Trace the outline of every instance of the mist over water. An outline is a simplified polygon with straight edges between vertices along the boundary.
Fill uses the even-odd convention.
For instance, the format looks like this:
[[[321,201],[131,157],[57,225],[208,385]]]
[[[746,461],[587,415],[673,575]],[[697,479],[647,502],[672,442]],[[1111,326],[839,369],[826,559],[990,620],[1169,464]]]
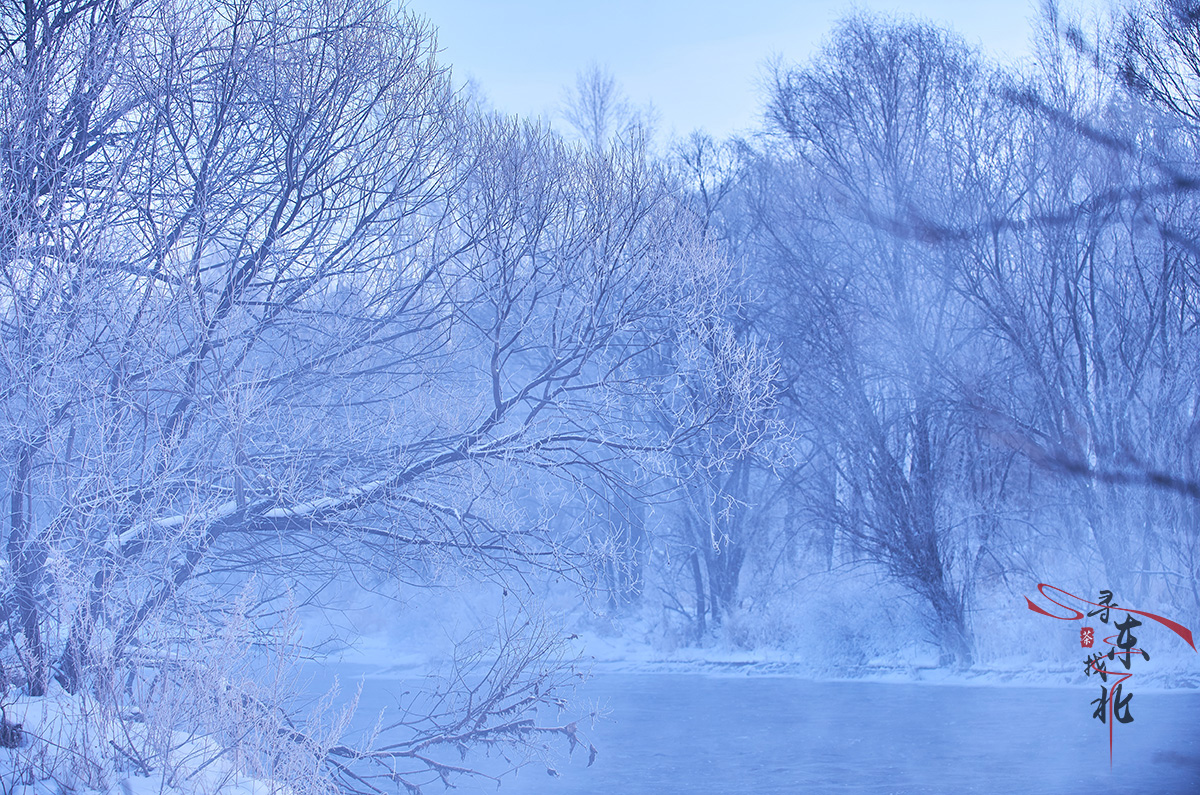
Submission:
[[[1106,726],[1091,718],[1095,687],[978,686],[812,681],[789,677],[687,674],[601,674],[586,683],[579,695],[609,711],[587,734],[600,750],[592,767],[586,767],[586,748],[553,763],[558,776],[548,775],[544,764],[533,763],[496,790],[494,783],[462,783],[461,791],[548,795],[552,793],[783,793],[806,792],[885,793],[1029,793],[1033,795],[1092,795],[1097,792],[1139,792],[1185,795],[1200,790],[1200,694],[1192,692],[1137,692],[1132,702],[1136,721],[1116,727],[1111,768]],[[363,684],[362,705],[367,715],[387,703],[398,680],[368,675]]]
[[[388,0],[42,0],[0,5],[0,550],[0,792],[15,795],[410,795],[455,787],[537,792],[1186,792],[1197,788],[1200,580],[1200,11],[1192,0],[1132,0],[1108,13],[1039,4],[1034,60],[1001,63],[937,22],[849,10],[803,59],[762,57],[752,129],[671,134],[602,62],[563,78],[554,120],[507,115],[452,69],[432,21]],[[1098,661],[1112,643],[1112,671],[1133,665],[1131,723],[1097,721]],[[1049,587],[1083,606],[1068,616],[1035,608]],[[361,680],[361,701],[346,733],[336,717]],[[343,687],[330,705],[318,699],[336,673]],[[638,22],[594,5],[617,28]]]

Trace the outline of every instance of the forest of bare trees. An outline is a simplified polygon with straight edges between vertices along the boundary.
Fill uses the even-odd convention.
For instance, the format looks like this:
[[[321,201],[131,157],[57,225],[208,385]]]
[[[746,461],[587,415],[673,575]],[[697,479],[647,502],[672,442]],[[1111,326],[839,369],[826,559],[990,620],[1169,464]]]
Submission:
[[[1200,199],[1200,12],[1184,0],[1147,0],[1099,19],[1071,21],[1046,4],[1035,63],[1023,72],[1001,68],[935,25],[849,16],[809,63],[774,62],[756,135],[720,142],[702,132],[660,147],[649,112],[635,110],[598,66],[582,74],[564,102],[568,132],[491,112],[457,88],[426,21],[381,1],[31,0],[0,11],[0,481],[7,497],[0,579],[0,700],[69,696],[89,705],[83,733],[29,775],[60,776],[70,754],[79,786],[103,788],[103,770],[171,766],[171,730],[212,736],[253,774],[290,781],[297,791],[410,791],[477,772],[464,756],[475,747],[526,756],[587,743],[565,704],[576,679],[563,622],[537,606],[543,584],[569,591],[606,623],[677,644],[786,645],[799,582],[820,582],[833,599],[859,600],[866,581],[899,596],[943,665],[971,666],[987,655],[975,638],[992,610],[1047,573],[1151,601],[1186,623],[1200,614]],[[350,587],[386,598],[389,581],[431,587],[447,574],[514,593],[510,620],[484,629],[493,638],[365,745],[351,747],[316,726],[265,673],[321,653],[296,636],[295,615],[330,609],[329,592]]]

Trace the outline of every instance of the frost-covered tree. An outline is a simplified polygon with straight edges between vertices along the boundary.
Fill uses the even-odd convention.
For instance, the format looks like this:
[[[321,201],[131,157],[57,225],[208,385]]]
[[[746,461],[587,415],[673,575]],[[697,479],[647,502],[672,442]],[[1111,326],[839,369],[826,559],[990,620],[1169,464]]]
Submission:
[[[1196,102],[1195,17],[1183,3],[1146,3],[1129,10],[1110,32],[1087,35],[1049,3],[1043,19],[1043,70],[1006,96],[1014,121],[1006,169],[987,178],[989,201],[978,204],[976,223],[930,227],[954,242],[965,290],[1003,346],[1011,384],[1003,394],[993,391],[982,401],[986,426],[1041,471],[1041,480],[1071,495],[1066,546],[1074,549],[1116,589],[1185,604],[1196,597],[1186,586],[1195,568],[1195,515],[1196,376],[1194,274],[1196,257],[1196,125],[1189,109]]]
[[[952,449],[961,428],[949,393],[948,368],[962,343],[961,304],[946,279],[938,251],[897,231],[910,213],[953,207],[953,176],[970,157],[973,100],[987,84],[981,67],[963,45],[930,26],[884,23],[859,17],[842,22],[819,59],[804,68],[777,67],[767,110],[777,166],[766,170],[767,187],[755,201],[763,256],[767,261],[771,323],[784,346],[793,411],[829,477],[812,477],[810,509],[854,550],[877,563],[902,586],[919,597],[930,620],[931,634],[947,658],[969,663],[972,652],[967,614],[968,578],[963,560],[970,543],[959,535],[950,502],[956,474]]]
[[[1087,34],[1047,4],[1038,70],[1019,78],[991,71],[978,57],[935,28],[856,18],[842,24],[821,56],[804,68],[778,69],[768,102],[768,131],[739,190],[758,225],[747,227],[743,249],[767,275],[768,325],[782,352],[801,437],[814,455],[798,478],[812,525],[822,529],[830,563],[837,549],[879,563],[932,610],[943,649],[962,660],[971,652],[966,606],[981,583],[997,584],[1009,575],[1093,577],[1129,594],[1189,607],[1195,600],[1195,364],[1193,283],[1195,248],[1195,59],[1190,51],[1196,18],[1185,2],[1136,5],[1106,32]]]
[[[245,648],[278,631],[289,604],[319,606],[326,583],[402,577],[425,583],[441,569],[518,587],[540,571],[582,579],[592,550],[517,503],[532,479],[567,490],[622,456],[675,443],[630,407],[659,405],[673,371],[648,380],[636,366],[663,342],[719,329],[723,259],[705,246],[653,163],[634,145],[586,155],[544,129],[472,110],[454,93],[425,22],[380,3],[251,1],[203,5],[165,0],[48,0],[4,9],[0,155],[4,160],[0,239],[0,404],[8,514],[3,590],[6,686],[40,696],[54,680],[79,698],[104,694],[121,716],[130,705],[165,712],[171,687],[252,715],[265,760],[308,752],[321,785],[369,792],[379,782],[412,787],[464,773],[458,754],[473,745],[530,744],[547,732],[576,743],[575,725],[555,722],[569,670],[536,622],[508,624],[495,653],[457,671],[448,688],[414,704],[378,747],[357,750],[322,744],[219,673],[237,626]],[[750,361],[728,348],[730,395],[752,378]],[[224,719],[225,743],[250,742]],[[145,747],[123,753],[159,765]]]
[[[622,145],[653,137],[654,113],[652,107],[636,108],[624,93],[613,74],[601,65],[594,63],[577,74],[574,86],[565,90],[560,106],[560,115],[574,135],[578,137],[587,148],[598,153],[603,152],[612,144]]]

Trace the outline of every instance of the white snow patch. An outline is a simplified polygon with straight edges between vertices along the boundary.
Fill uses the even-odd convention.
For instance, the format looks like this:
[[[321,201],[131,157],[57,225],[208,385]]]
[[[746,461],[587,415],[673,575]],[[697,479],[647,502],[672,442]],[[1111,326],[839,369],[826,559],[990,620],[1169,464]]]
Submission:
[[[283,795],[292,795],[289,788],[281,784],[245,776],[226,755],[226,749],[210,737],[189,735],[176,731],[157,738],[149,736],[153,730],[135,714],[106,720],[96,704],[68,694],[55,684],[48,695],[41,697],[20,696],[2,705],[6,722],[20,726],[21,742],[16,748],[0,748],[0,790],[13,795],[59,795],[68,792],[80,795]],[[150,769],[149,763],[138,758],[138,750],[152,744],[171,748],[163,769]]]

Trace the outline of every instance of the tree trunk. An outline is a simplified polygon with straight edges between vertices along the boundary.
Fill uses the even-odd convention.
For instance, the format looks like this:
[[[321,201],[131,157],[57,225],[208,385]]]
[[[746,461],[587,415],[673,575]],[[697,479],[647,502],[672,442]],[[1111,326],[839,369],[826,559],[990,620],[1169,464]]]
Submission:
[[[705,592],[702,573],[697,552],[693,551],[690,558],[696,596],[696,642],[701,641],[707,632],[706,620],[705,616],[706,608]]]
[[[40,623],[36,598],[36,590],[41,569],[39,557],[32,548],[31,529],[32,519],[30,501],[32,462],[36,447],[28,443],[23,445],[18,453],[13,479],[10,508],[11,529],[7,551],[15,582],[14,593],[20,629],[24,636],[29,695],[44,696],[46,683],[46,660],[44,647],[40,632]]]

